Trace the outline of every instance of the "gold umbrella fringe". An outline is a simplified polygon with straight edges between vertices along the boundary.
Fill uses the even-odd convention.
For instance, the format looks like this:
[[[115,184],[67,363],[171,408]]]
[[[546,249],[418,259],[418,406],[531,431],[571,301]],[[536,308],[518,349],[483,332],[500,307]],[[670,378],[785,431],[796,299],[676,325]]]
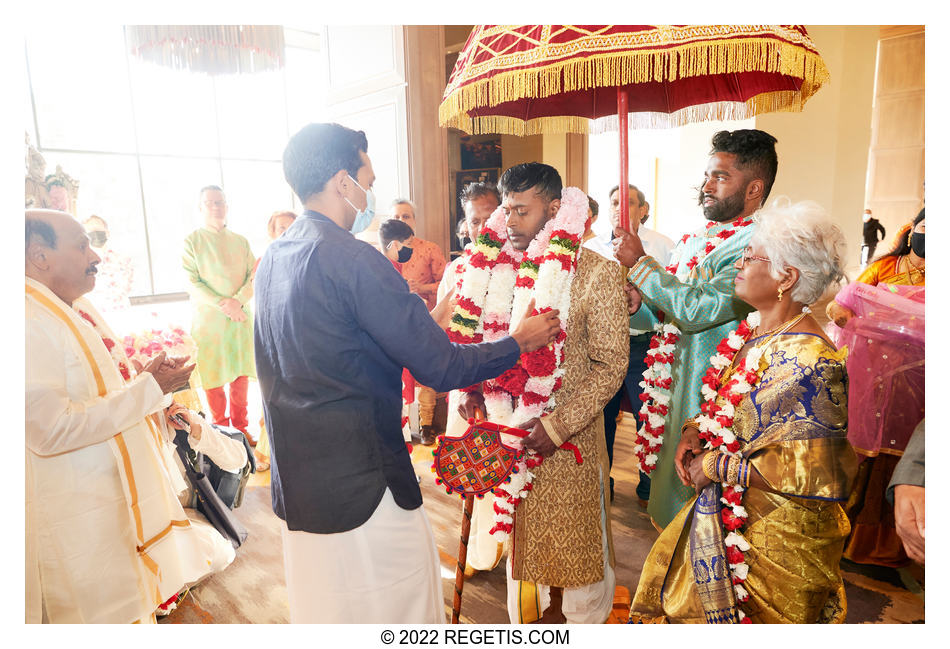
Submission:
[[[793,91],[777,91],[758,95],[746,102],[716,102],[687,107],[673,113],[643,112],[630,113],[628,117],[628,129],[647,129],[674,128],[702,121],[727,121],[749,119],[759,114],[773,112],[801,112],[804,103],[798,93]],[[576,133],[580,134],[599,133],[618,130],[618,119],[616,115],[594,120],[572,116],[557,116],[537,118],[528,121],[506,116],[485,116],[472,118],[467,115],[463,115],[445,126],[457,128],[468,134],[501,134],[521,137],[540,134]]]
[[[511,70],[470,84],[447,88],[447,94],[439,108],[440,124],[444,126],[471,110],[529,98],[545,98],[559,93],[648,82],[662,82],[704,75],[729,74],[755,71],[777,73],[802,79],[801,97],[803,103],[831,78],[820,55],[799,45],[767,39],[751,38],[727,42],[687,44],[659,52],[654,51],[599,54],[528,69]]]

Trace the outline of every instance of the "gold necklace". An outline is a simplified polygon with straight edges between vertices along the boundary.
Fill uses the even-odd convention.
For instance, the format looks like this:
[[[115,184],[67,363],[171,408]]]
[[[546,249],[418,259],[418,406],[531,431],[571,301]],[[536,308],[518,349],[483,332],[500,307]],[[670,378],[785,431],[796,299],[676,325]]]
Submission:
[[[753,335],[749,338],[769,336],[771,334],[770,338],[783,332],[796,324],[805,317],[808,313],[807,311],[803,311],[802,313],[761,334],[757,334],[758,327],[753,331]]]
[[[753,346],[763,348],[770,344],[773,339],[777,336],[791,328],[809,314],[811,310],[803,310],[803,312],[762,335],[763,336],[769,336],[766,340]],[[728,367],[723,369],[720,374],[723,382],[730,376],[735,367],[735,364],[741,354],[742,348],[740,348],[733,357]],[[755,336],[755,329],[743,346],[748,345],[748,341],[761,336]]]
[[[919,267],[912,263],[908,254],[902,257],[908,267],[906,271],[909,281],[910,279],[911,268],[912,269],[920,274],[920,275],[925,276],[925,272],[924,268]]]

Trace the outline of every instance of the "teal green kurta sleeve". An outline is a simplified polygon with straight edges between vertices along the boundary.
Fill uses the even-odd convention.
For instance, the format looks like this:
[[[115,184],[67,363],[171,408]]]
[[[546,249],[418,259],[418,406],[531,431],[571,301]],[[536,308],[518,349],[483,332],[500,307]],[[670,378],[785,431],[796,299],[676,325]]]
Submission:
[[[733,264],[735,260],[727,256],[715,269],[713,276],[707,281],[684,282],[666,270],[652,257],[647,256],[640,259],[630,272],[628,278],[640,291],[646,304],[654,311],[662,311],[666,316],[667,321],[674,321],[684,333],[702,331],[719,324],[744,317],[749,311],[748,306],[734,297],[734,282],[737,272]]]

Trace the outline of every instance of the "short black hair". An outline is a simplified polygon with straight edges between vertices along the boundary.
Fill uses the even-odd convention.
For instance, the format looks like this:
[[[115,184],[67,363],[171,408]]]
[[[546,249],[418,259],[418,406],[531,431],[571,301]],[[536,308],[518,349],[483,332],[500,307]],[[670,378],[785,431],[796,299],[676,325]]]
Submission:
[[[392,241],[404,241],[412,237],[414,233],[411,227],[407,224],[397,219],[388,219],[381,223],[378,230],[378,234],[382,248],[386,248]]]
[[[589,207],[592,213],[592,217],[597,217],[599,213],[599,205],[597,201],[588,195]]]
[[[54,229],[48,222],[37,216],[28,216],[25,221],[25,248],[28,249],[34,238],[42,239],[42,244],[54,250],[57,244],[57,237]]]
[[[362,164],[360,152],[366,153],[368,149],[368,142],[364,132],[351,129],[335,123],[310,123],[290,138],[283,154],[282,161],[285,179],[302,202],[306,202],[310,197],[323,191],[329,179],[342,169],[355,179]]]
[[[536,187],[539,194],[549,202],[556,199],[560,199],[563,186],[560,175],[554,167],[546,164],[535,162],[517,164],[506,170],[498,181],[498,190],[501,195],[525,191]]]
[[[632,184],[628,184],[628,190],[631,189],[635,190],[639,201],[640,205],[646,204],[645,194],[637,187]],[[611,188],[608,194],[608,198],[613,196],[612,195],[619,190],[619,184]]]
[[[761,179],[764,183],[762,202],[766,200],[774,183],[777,172],[778,161],[775,149],[776,138],[764,131],[753,129],[741,129],[729,132],[725,130],[715,133],[712,139],[712,145],[710,155],[717,153],[728,153],[736,155],[736,166],[747,175],[747,182],[756,179]]]
[[[501,197],[498,188],[493,184],[486,182],[473,182],[464,186],[459,195],[459,200],[461,205],[464,210],[466,204],[485,196],[493,196],[499,205],[501,202]]]

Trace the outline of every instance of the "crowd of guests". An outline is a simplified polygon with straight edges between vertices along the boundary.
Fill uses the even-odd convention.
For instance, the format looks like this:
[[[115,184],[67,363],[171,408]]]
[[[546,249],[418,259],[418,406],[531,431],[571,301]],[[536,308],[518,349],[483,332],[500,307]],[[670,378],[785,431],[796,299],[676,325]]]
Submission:
[[[495,498],[475,501],[465,574],[494,569],[505,556],[511,622],[605,622],[614,604],[616,546],[610,531],[613,449],[624,403],[637,420],[638,500],[661,532],[646,561],[628,614],[632,622],[843,622],[847,611],[840,559],[890,566],[924,561],[923,360],[924,210],[899,235],[894,249],[874,260],[872,244],[857,284],[901,286],[911,338],[858,326],[873,320],[867,290],[850,285],[827,304],[828,328],[808,308],[835,294],[845,281],[845,236],[817,203],[768,199],[779,168],[774,137],[758,129],[716,133],[698,198],[706,222],[676,242],[646,226],[650,207],[638,186],[609,190],[610,238],[597,237],[591,228],[601,209],[590,196],[579,202],[552,166],[532,162],[507,169],[497,185],[475,182],[462,189],[459,232],[470,244],[448,264],[439,246],[418,236],[417,206],[397,198],[378,227],[378,247],[355,238],[375,217],[374,174],[365,134],[334,124],[310,124],[290,139],[283,157],[284,174],[305,211],[273,213],[266,225],[271,244],[256,259],[246,238],[227,227],[228,204],[223,188],[210,184],[198,192],[203,225],[185,238],[182,258],[193,315],[196,359],[156,357],[127,380],[121,374],[123,349],[101,313],[119,306],[94,299],[107,265],[120,270],[128,265],[109,248],[106,221],[92,216],[83,226],[62,211],[31,210],[26,213],[27,375],[27,620],[39,622],[148,622],[190,585],[233,562],[235,547],[198,511],[176,444],[176,430],[224,471],[242,472],[250,461],[245,446],[222,431],[239,430],[254,449],[257,470],[271,470],[272,504],[280,520],[291,622],[443,622],[444,614],[438,554],[404,438],[404,379],[416,385],[422,445],[463,434],[472,420],[497,411],[497,391],[536,350],[550,349],[558,380],[539,416],[510,423],[527,432],[520,445],[535,463],[504,542]],[[568,229],[581,222],[576,244],[569,243],[568,289],[554,308],[509,308],[501,319],[483,321],[472,285],[503,286],[494,261],[525,258],[551,221]],[[885,420],[888,430],[855,424],[853,403],[874,404],[881,387],[856,380],[855,357],[875,344],[914,357],[878,408],[904,412]],[[172,401],[194,370],[208,402],[208,419]],[[264,410],[257,442],[248,430],[247,388],[250,379],[259,380]],[[474,322],[480,345],[450,343],[453,327]],[[111,294],[127,277],[111,270]],[[619,224],[622,201],[627,203],[629,230]]]

